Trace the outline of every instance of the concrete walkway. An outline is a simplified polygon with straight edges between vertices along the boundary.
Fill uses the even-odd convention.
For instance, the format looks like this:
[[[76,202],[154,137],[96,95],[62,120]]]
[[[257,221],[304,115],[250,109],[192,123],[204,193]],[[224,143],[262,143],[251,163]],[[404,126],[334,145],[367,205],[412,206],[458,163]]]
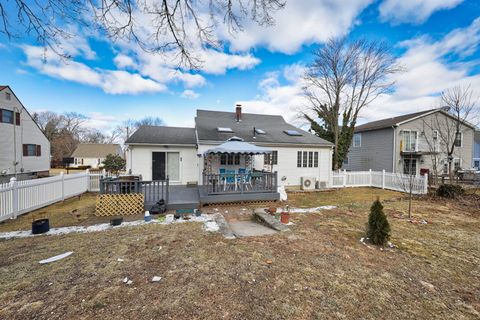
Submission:
[[[253,221],[233,221],[228,223],[236,237],[240,237],[259,236],[275,234],[276,232],[275,230]]]

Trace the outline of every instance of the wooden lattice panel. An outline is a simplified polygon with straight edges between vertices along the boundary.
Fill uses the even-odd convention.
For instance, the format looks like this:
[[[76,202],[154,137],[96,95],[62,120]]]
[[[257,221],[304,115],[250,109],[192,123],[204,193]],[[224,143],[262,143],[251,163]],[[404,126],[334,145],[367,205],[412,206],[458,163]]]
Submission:
[[[144,195],[140,193],[132,193],[128,194],[102,194],[97,196],[96,205],[95,216],[110,216],[129,215],[133,215],[145,212],[144,211]]]

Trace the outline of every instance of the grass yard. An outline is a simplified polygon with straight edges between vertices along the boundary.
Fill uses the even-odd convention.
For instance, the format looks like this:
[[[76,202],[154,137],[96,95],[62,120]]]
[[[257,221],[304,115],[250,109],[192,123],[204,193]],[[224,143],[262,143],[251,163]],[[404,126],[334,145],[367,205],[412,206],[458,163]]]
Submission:
[[[98,217],[94,215],[95,209],[96,193],[86,193],[78,197],[74,197],[61,202],[56,203],[47,207],[42,208],[20,216],[16,219],[0,222],[0,232],[26,230],[30,230],[31,228],[32,221],[42,218],[49,218],[50,228],[73,226],[78,225],[82,225],[86,226],[101,223],[105,223],[110,221],[111,217]],[[124,216],[124,221],[128,221],[142,219],[143,215],[138,215]]]
[[[478,319],[480,315],[480,204],[478,198],[459,201],[428,199],[414,201],[414,216],[429,221],[427,225],[413,224],[404,218],[408,204],[399,193],[376,189],[358,188],[316,193],[290,195],[289,204],[297,206],[337,205],[338,209],[312,214],[294,214],[292,232],[269,236],[226,240],[221,235],[204,233],[201,224],[148,225],[134,228],[124,228],[98,233],[50,236],[0,241],[0,319],[63,319],[68,318],[131,319],[389,319]],[[385,250],[361,244],[358,239],[363,236],[369,205],[378,195],[384,200],[385,210],[392,226],[392,241],[398,248]],[[46,265],[39,265],[38,261],[66,251],[75,251],[69,258]],[[162,276],[161,281],[156,283],[150,281],[153,276]],[[126,276],[134,282],[130,285],[121,282]]]

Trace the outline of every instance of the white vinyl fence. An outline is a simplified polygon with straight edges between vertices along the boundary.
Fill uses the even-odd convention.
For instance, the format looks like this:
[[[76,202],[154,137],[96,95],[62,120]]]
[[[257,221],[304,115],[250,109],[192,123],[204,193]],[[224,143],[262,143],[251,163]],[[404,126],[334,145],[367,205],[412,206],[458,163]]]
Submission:
[[[374,171],[370,170],[368,171],[357,171],[353,172],[341,171],[334,171],[332,175],[332,187],[336,188],[349,187],[375,187],[409,193],[411,186],[413,194],[426,194],[428,191],[428,175],[423,176],[419,175],[412,176],[399,173],[393,173],[382,171]]]
[[[0,184],[0,221],[10,218],[16,218],[17,216],[71,197],[90,191],[99,191],[100,187],[100,179],[104,176],[109,176],[104,172],[100,171],[96,172],[90,172],[87,170],[86,172],[71,174],[61,174],[57,176],[50,177],[32,180],[18,181],[13,177],[9,183]]]

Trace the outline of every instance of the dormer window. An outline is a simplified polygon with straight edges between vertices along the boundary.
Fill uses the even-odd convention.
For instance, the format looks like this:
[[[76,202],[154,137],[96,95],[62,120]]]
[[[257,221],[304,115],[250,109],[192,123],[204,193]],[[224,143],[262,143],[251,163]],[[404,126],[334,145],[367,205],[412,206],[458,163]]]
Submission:
[[[225,127],[217,127],[217,132],[226,133],[233,133],[233,130],[231,128]]]
[[[5,99],[9,101],[11,100],[11,94],[7,92],[5,94]]]
[[[302,136],[302,134],[296,130],[285,130],[284,133],[290,136]]]

